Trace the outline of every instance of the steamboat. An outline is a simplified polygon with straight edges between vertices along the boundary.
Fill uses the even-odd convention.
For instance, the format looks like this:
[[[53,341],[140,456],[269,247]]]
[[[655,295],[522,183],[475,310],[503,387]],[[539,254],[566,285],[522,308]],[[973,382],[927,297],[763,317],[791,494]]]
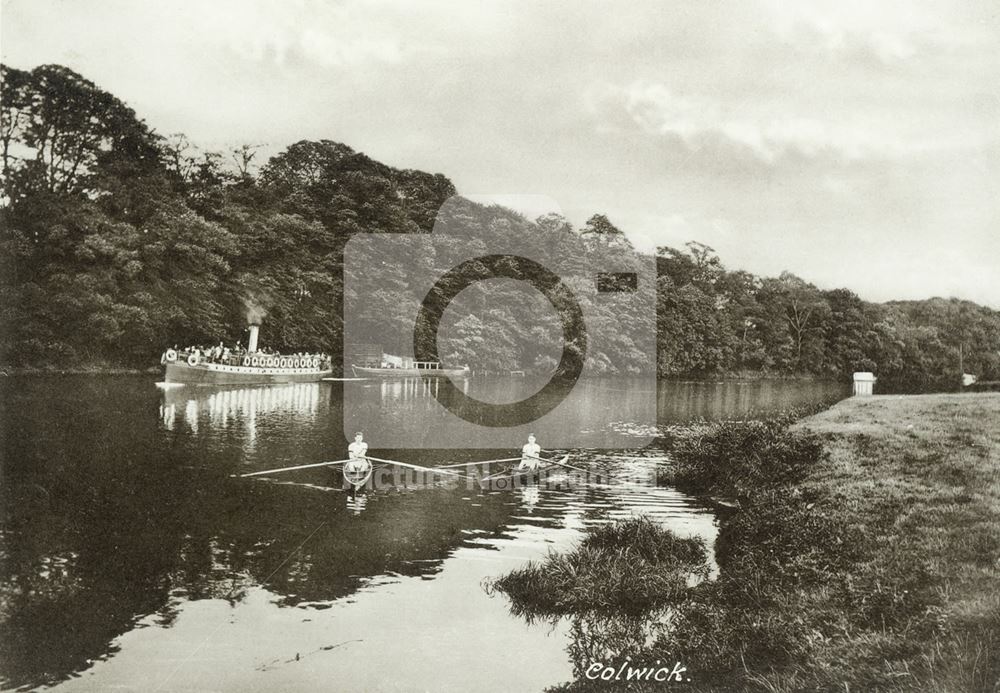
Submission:
[[[237,384],[267,384],[313,382],[332,375],[331,359],[326,354],[303,354],[285,355],[258,351],[259,324],[251,324],[249,328],[249,342],[246,350],[232,351],[220,348],[208,349],[190,348],[181,350],[167,349],[161,357],[161,362],[165,367],[165,383],[214,385]]]
[[[467,377],[471,375],[471,371],[468,365],[461,368],[447,368],[437,361],[418,361],[408,357],[382,353],[381,358],[376,361],[370,360],[361,365],[351,363],[351,368],[355,376],[400,378],[398,377]]]

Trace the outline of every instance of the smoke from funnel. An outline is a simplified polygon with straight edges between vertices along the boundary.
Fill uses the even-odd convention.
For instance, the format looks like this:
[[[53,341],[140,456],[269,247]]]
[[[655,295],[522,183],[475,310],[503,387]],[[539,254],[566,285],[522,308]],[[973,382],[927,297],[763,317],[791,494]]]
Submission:
[[[262,307],[255,305],[248,305],[246,309],[246,318],[249,325],[258,325],[262,323],[264,317],[266,317],[267,311]]]
[[[267,314],[266,297],[251,293],[243,299],[246,319],[249,325],[260,325]]]

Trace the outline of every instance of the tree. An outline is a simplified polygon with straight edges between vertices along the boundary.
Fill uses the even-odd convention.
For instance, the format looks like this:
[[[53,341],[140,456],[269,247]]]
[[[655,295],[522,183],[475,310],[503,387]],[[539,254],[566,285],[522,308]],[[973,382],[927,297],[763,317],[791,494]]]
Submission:
[[[592,301],[593,279],[612,259],[618,272],[636,266],[636,256],[622,233],[604,214],[594,214],[577,234],[562,216],[549,213],[532,222],[512,210],[457,198],[453,184],[442,174],[394,168],[333,140],[296,142],[257,168],[259,150],[251,144],[224,154],[199,150],[182,133],[161,139],[123,102],[67,68],[49,65],[27,71],[0,65],[0,160],[4,197],[0,202],[0,362],[17,365],[78,364],[150,365],[166,344],[238,339],[246,325],[246,301],[266,304],[266,343],[285,350],[341,351],[343,300],[361,306],[361,332],[392,336],[386,348],[408,350],[415,331],[425,347],[431,336],[426,326],[411,324],[419,300],[408,277],[413,270],[441,276],[471,249],[485,256],[501,237],[548,261],[578,297],[593,331],[603,337],[586,344],[588,365],[605,373],[635,373],[654,367],[669,376],[722,376],[734,373],[810,373],[841,378],[855,370],[875,370],[884,389],[915,390],[955,388],[963,371],[1000,380],[1000,312],[955,298],[873,304],[844,289],[823,291],[788,272],[771,279],[725,268],[712,247],[696,242],[657,250],[657,315],[630,315],[611,301]],[[477,367],[555,369],[564,336],[559,319],[511,287],[478,285],[470,290],[475,300],[454,326],[458,337],[442,345],[442,355]],[[378,287],[363,296],[344,282],[342,250],[354,233],[379,233],[401,242],[439,227],[456,235],[419,254],[404,249],[393,258],[362,258],[353,271],[377,272]],[[658,359],[654,365],[639,335],[657,319]],[[577,335],[566,347],[576,359],[584,355],[584,340]],[[537,280],[528,269],[513,267],[516,280]]]
[[[783,272],[776,281],[772,280],[772,287],[783,303],[783,316],[794,343],[795,367],[798,371],[817,370],[822,367],[822,345],[821,341],[823,326],[830,313],[830,308],[816,287],[788,272]]]
[[[253,179],[253,174],[255,165],[254,162],[259,151],[264,146],[261,144],[249,144],[245,143],[229,151],[229,158],[235,167],[237,178],[242,181],[247,181]]]
[[[866,309],[866,304],[855,294],[845,289],[837,289],[821,293],[830,308],[829,325],[825,335],[825,357],[826,371],[839,376],[847,376],[856,371],[876,371],[876,362],[873,357],[873,348],[877,338],[872,312]]]
[[[0,122],[3,151],[3,181],[9,197],[13,199],[39,191],[68,194],[95,194],[101,191],[101,167],[108,174],[142,171],[159,166],[158,138],[136,116],[134,112],[119,100],[68,68],[55,65],[43,65],[29,72],[2,66],[3,89]]]

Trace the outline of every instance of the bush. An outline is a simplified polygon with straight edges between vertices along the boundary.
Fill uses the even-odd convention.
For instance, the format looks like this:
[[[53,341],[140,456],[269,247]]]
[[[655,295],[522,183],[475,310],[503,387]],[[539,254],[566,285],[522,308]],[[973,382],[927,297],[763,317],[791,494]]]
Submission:
[[[618,610],[635,613],[680,600],[686,592],[692,575],[707,575],[706,551],[703,541],[697,538],[681,538],[647,518],[639,517],[591,529],[579,547],[565,554],[552,553],[541,563],[531,563],[487,584],[488,589],[504,592],[511,599],[513,612],[524,615],[552,615],[595,610]]]
[[[674,479],[677,486],[688,492],[720,494],[738,498],[745,498],[760,493],[760,489],[796,483],[802,480],[809,469],[819,461],[822,449],[817,437],[804,433],[792,433],[788,431],[788,421],[783,418],[769,421],[719,422],[677,436],[673,445]]]

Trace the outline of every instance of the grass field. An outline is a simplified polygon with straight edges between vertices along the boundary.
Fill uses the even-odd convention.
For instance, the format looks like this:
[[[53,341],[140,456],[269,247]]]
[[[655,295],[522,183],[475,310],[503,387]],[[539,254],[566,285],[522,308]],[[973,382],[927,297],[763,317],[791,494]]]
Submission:
[[[946,691],[1000,691],[1000,394],[996,393],[855,397],[802,421],[791,429],[820,436],[826,455],[802,486],[823,493],[830,513],[856,533],[864,548],[853,567],[877,593],[858,597],[856,608],[864,612],[872,601],[885,602],[890,619],[875,609],[865,627],[845,629],[817,653],[816,664],[831,671],[850,663],[872,668],[873,680],[886,687],[895,678],[900,689]],[[823,590],[816,590],[810,600],[817,609],[825,608]]]

